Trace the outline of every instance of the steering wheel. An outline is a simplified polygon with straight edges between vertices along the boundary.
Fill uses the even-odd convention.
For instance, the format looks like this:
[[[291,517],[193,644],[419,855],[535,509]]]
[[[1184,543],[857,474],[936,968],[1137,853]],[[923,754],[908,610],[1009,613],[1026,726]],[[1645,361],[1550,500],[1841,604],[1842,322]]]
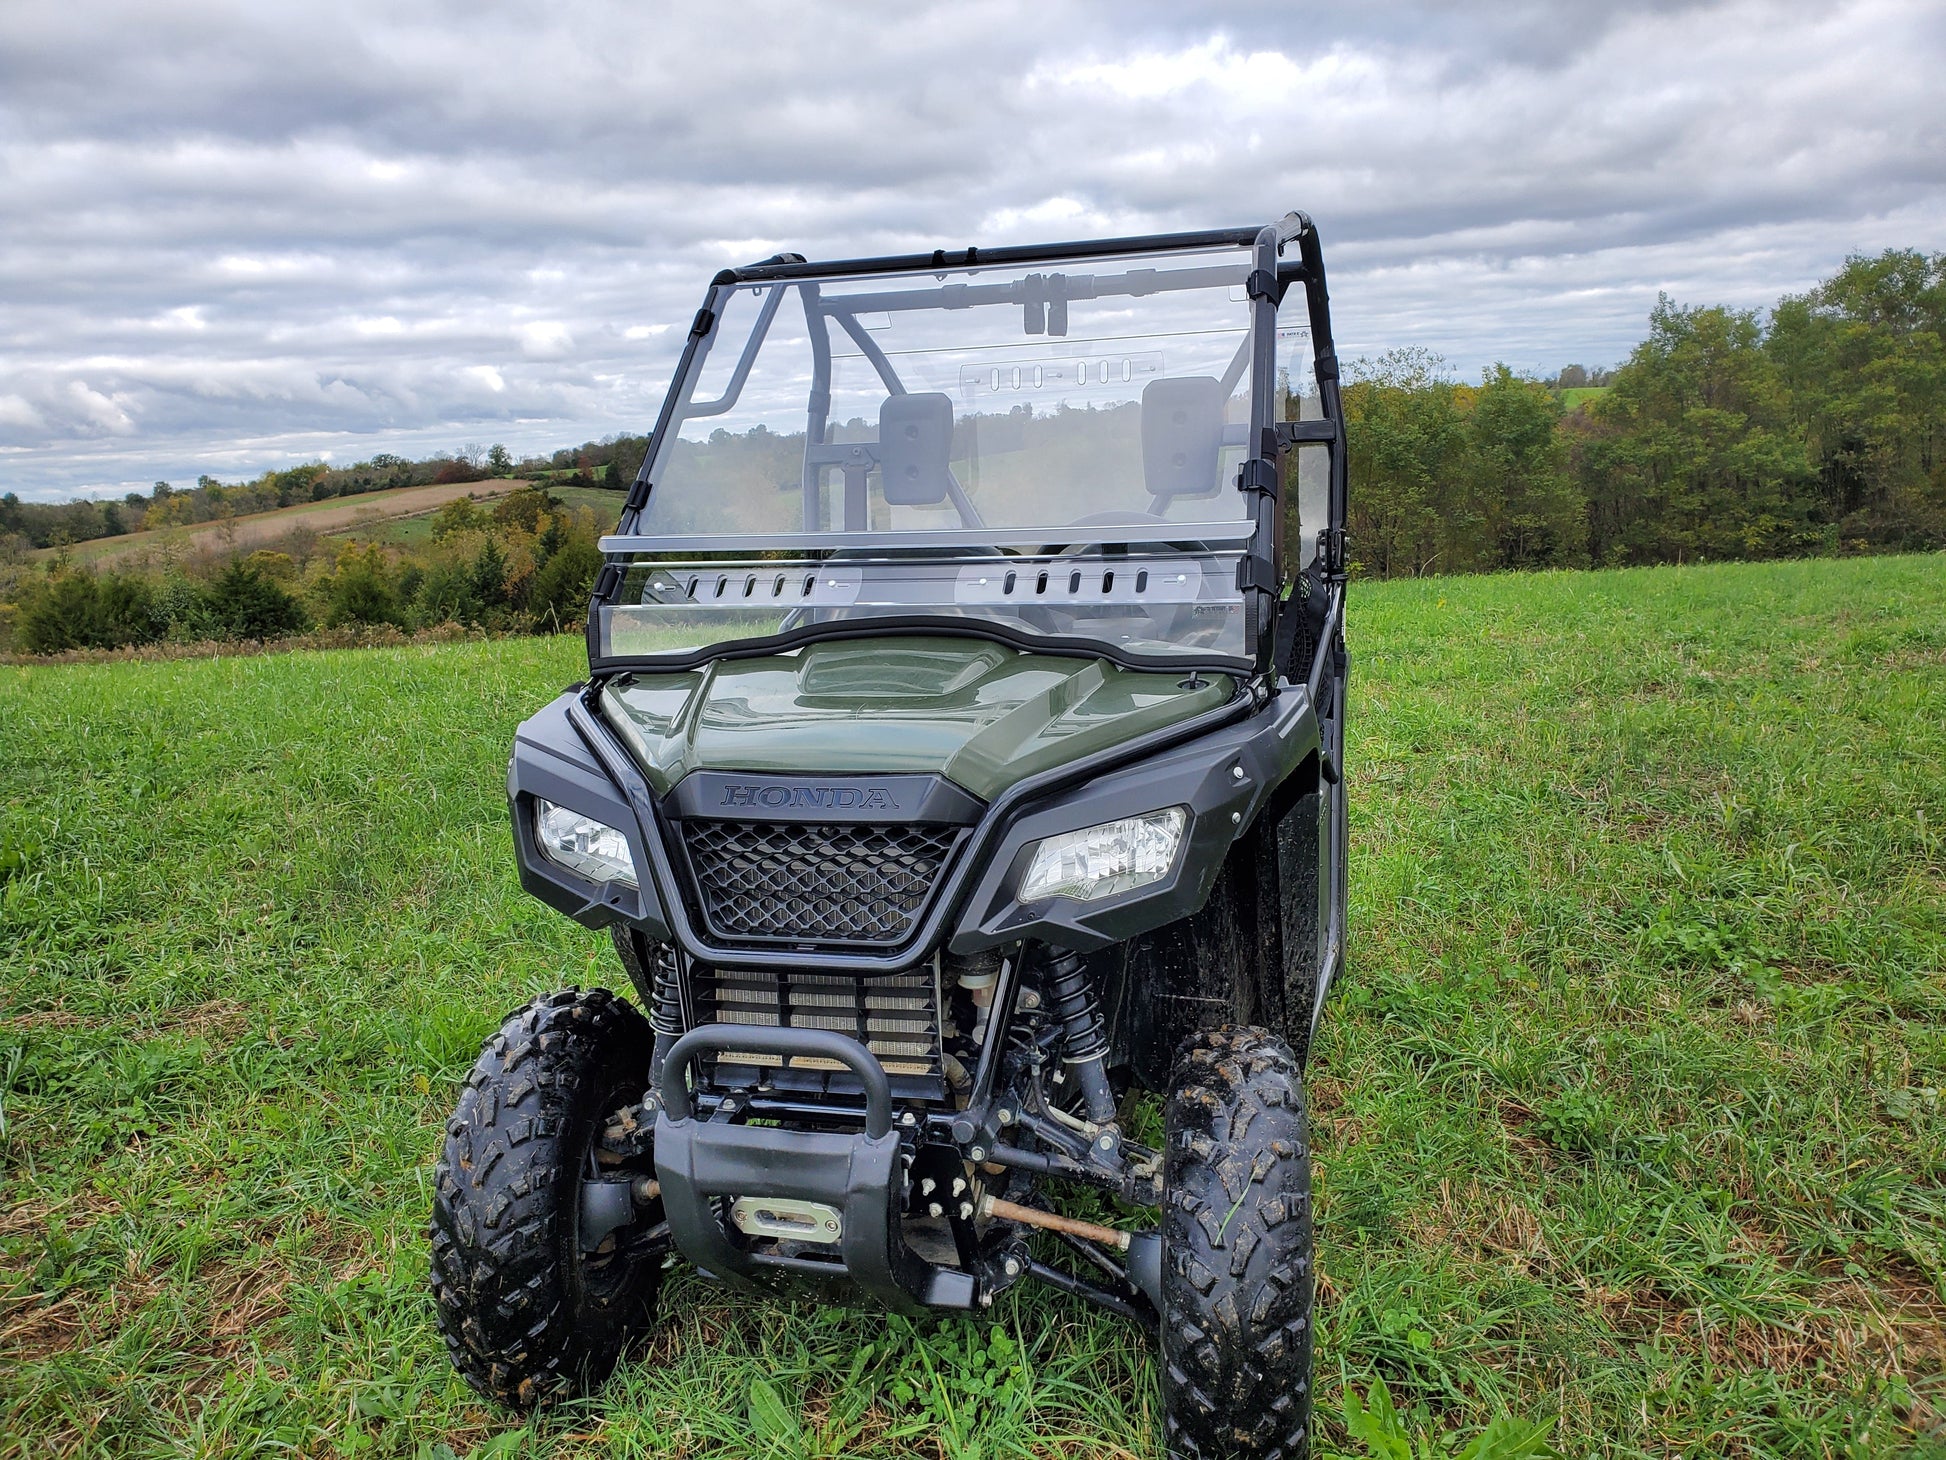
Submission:
[[[1087,515],[1068,524],[1072,528],[1087,528],[1123,526],[1170,525],[1169,519],[1154,513],[1133,511],[1107,511]],[[1047,544],[1041,550],[1044,555],[1056,557],[1069,557],[1079,555],[1073,550],[1074,544]],[[1082,551],[1099,544],[1088,543],[1083,545]]]

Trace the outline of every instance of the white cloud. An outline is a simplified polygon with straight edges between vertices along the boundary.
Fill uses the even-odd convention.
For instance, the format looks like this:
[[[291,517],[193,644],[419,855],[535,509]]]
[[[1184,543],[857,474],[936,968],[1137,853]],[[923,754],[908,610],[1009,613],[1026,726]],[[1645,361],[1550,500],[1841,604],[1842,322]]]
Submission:
[[[514,332],[522,350],[530,358],[543,360],[561,358],[573,348],[574,340],[566,325],[558,321],[537,321],[517,326]]]
[[[1343,348],[1354,353],[1425,343],[1468,375],[1498,357],[1528,368],[1614,361],[1640,333],[1656,293],[1758,306],[1831,272],[1848,252],[1946,239],[1946,117],[1933,88],[1946,56],[1946,13],[1926,0],[1648,0],[1631,7],[1403,2],[1327,11],[1256,0],[1184,8],[1155,1],[1010,0],[916,11],[888,0],[821,8],[754,0],[730,45],[714,7],[592,1],[542,14],[508,0],[438,0],[405,10],[373,0],[300,8],[259,0],[79,0],[0,7],[0,298],[0,487],[34,497],[260,469],[331,449],[342,459],[485,439],[532,451],[648,424],[710,274],[783,248],[828,257],[1250,222],[1304,206],[1324,231]]]

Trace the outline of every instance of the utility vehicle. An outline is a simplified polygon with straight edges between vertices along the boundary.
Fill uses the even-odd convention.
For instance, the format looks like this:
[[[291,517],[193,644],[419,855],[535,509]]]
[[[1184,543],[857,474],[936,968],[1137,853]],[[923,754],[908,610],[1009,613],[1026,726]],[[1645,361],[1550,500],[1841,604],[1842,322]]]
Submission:
[[[434,1297],[452,1360],[476,1388],[517,1407],[599,1382],[651,1316],[664,1268],[676,1259],[751,1293],[802,1283],[900,1308],[980,1310],[1033,1279],[1144,1325],[1159,1337],[1166,1443],[1176,1455],[1301,1456],[1310,1430],[1312,1219],[1302,1068],[1345,941],[1344,644],[1346,456],[1323,265],[1312,222],[1297,212],[1264,227],[812,264],[793,254],[717,274],[703,299],[595,587],[586,628],[590,674],[518,728],[507,780],[519,877],[529,893],[612,939],[638,1005],[601,988],[555,993],[514,1012],[484,1048],[448,1125],[432,1223]],[[1113,1226],[1056,1210],[1084,1192]]]

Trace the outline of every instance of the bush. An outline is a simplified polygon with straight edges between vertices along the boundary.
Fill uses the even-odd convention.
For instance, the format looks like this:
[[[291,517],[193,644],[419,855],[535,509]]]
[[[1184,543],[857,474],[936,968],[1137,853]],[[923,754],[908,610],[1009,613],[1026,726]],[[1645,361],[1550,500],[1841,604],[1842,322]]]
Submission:
[[[13,633],[18,646],[29,653],[50,654],[78,648],[116,648],[160,639],[163,627],[156,617],[154,592],[147,580],[133,574],[111,574],[99,579],[86,572],[64,571],[29,589],[20,604]]]
[[[242,639],[267,639],[300,631],[307,626],[308,616],[299,602],[256,566],[243,561],[234,561],[213,581],[205,600],[210,628],[220,637]]]
[[[535,575],[529,592],[528,609],[540,626],[557,631],[575,627],[585,618],[595,579],[604,559],[596,546],[585,539],[575,539],[551,556]]]
[[[347,549],[341,556],[330,587],[326,623],[330,628],[354,623],[372,625],[387,624],[403,628],[404,620],[397,596],[389,579],[384,554],[376,549]]]

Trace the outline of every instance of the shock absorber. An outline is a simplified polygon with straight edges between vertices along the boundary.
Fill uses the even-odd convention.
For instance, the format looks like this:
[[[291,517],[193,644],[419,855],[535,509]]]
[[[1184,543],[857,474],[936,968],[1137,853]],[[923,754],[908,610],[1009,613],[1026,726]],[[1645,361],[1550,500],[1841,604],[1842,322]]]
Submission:
[[[1063,1063],[1072,1071],[1081,1091],[1088,1118],[1099,1126],[1113,1123],[1117,1108],[1107,1077],[1105,1065],[1109,1047],[1098,1002],[1082,956],[1071,950],[1053,950],[1044,971],[1044,991],[1050,1015],[1063,1028]]]
[[[685,1031],[680,996],[678,953],[672,945],[662,944],[655,947],[652,980],[652,1001],[648,1019],[654,1034],[650,1070],[650,1089],[659,1088],[664,1063],[669,1050]]]

